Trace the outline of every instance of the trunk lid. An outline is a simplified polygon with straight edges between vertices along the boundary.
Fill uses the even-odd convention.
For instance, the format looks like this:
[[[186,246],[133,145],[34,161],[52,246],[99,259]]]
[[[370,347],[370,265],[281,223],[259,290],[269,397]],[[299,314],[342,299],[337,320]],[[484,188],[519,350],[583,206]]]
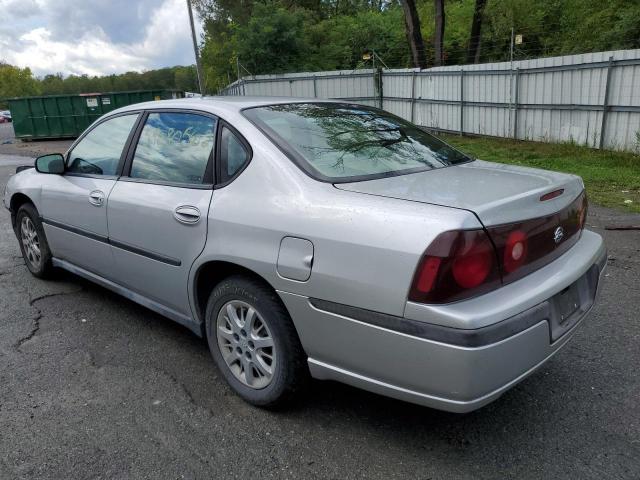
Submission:
[[[578,176],[549,171],[476,160],[465,164],[441,168],[423,172],[359,182],[335,184],[336,188],[366,194],[375,195],[464,209],[474,212],[486,227],[550,215],[559,211],[568,206],[584,189],[582,181]],[[550,200],[541,201],[540,196],[560,189],[564,190],[562,194]]]

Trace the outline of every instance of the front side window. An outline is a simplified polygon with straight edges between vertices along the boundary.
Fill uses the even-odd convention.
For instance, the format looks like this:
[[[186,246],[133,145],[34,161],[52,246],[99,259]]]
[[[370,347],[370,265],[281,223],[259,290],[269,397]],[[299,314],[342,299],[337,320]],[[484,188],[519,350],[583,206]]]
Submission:
[[[334,103],[297,103],[257,107],[244,110],[244,114],[263,131],[307,172],[320,180],[340,182],[382,177],[429,170],[468,161],[470,158],[414,125],[390,114],[369,107]]]
[[[68,157],[66,171],[72,173],[112,176],[117,174],[119,164],[123,149],[133,126],[138,118],[138,114],[120,116],[104,121],[91,130],[73,149]]]
[[[205,180],[205,175],[214,143],[215,126],[217,121],[215,118],[197,114],[185,113],[164,113],[150,113],[141,132],[132,163],[130,177],[153,181],[189,184],[202,184]]]

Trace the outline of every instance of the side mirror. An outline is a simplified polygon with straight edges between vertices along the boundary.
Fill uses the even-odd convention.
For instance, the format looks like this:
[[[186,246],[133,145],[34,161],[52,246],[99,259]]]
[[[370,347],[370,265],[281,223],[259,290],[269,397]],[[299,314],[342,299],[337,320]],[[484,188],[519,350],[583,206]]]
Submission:
[[[37,172],[41,173],[50,174],[63,174],[65,170],[64,158],[62,154],[49,154],[36,158],[35,163],[35,167]]]

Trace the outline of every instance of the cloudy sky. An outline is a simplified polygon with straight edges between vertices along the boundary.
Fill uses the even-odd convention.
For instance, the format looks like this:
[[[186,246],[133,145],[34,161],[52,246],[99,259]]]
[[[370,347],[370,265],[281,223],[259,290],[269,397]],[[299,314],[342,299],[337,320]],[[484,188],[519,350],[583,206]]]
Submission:
[[[186,0],[0,0],[0,60],[21,67],[30,67],[36,76],[52,73],[99,75],[133,70],[138,71],[167,66],[195,64],[189,28]],[[196,28],[200,39],[201,30],[200,23],[196,18]]]

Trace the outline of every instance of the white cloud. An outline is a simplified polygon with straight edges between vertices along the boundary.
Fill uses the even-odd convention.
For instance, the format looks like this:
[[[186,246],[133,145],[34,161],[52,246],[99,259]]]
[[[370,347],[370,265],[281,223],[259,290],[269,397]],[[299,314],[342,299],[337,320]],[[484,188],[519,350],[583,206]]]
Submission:
[[[153,6],[146,0],[127,1],[129,6],[125,12],[114,8],[123,2],[103,0],[90,2],[81,0],[82,6],[65,16],[61,16],[54,0],[21,0],[22,5],[30,3],[34,6],[30,19],[16,14],[16,10],[24,11],[16,0],[0,0],[0,11],[7,12],[12,17],[0,31],[0,60],[23,67],[30,67],[37,76],[52,73],[99,75],[133,70],[139,71],[166,66],[194,64],[194,59],[185,0],[153,0]],[[116,25],[124,25],[123,15],[128,15],[126,26],[127,32],[117,29]],[[97,19],[94,10],[103,12]],[[71,5],[67,5],[63,9],[65,13]]]

